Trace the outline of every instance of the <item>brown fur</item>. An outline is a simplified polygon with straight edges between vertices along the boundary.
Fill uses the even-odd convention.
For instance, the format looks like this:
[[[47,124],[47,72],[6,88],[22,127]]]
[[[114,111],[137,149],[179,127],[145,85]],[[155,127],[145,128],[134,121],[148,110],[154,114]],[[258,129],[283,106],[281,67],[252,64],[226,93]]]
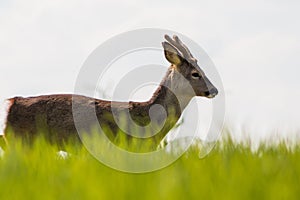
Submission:
[[[149,108],[155,104],[159,104],[164,107],[168,115],[168,121],[160,132],[150,139],[158,143],[164,138],[167,133],[175,124],[181,114],[177,99],[165,86],[161,85],[158,88],[151,99],[145,102],[114,102],[101,100],[84,96],[67,94],[53,95],[48,95],[24,98],[20,97],[15,97],[8,100],[12,103],[8,113],[6,132],[11,129],[17,136],[33,138],[40,132],[44,133],[47,139],[60,143],[74,137],[77,137],[77,131],[75,127],[72,110],[73,103],[75,103],[79,110],[83,111],[82,116],[82,126],[88,133],[94,125],[99,122],[102,127],[107,127],[112,131],[113,135],[107,135],[113,141],[117,135],[116,134],[121,132],[113,118],[111,110],[111,106],[117,107],[119,113],[128,109],[133,120],[139,125],[144,126],[150,122],[149,113]],[[95,122],[88,114],[94,108],[99,121]],[[170,73],[170,70],[169,70],[163,82],[166,80]],[[170,99],[166,104],[166,98]]]

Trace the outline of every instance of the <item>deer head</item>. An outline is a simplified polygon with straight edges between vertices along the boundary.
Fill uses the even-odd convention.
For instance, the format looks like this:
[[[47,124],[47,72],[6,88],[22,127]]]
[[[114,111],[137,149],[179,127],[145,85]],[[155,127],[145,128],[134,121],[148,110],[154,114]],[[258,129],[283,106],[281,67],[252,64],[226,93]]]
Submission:
[[[164,53],[166,58],[171,64],[172,72],[170,75],[171,82],[170,87],[178,91],[175,91],[183,97],[180,98],[187,99],[184,101],[188,102],[192,97],[197,96],[201,96],[209,98],[215,97],[218,93],[217,89],[209,80],[201,69],[197,63],[197,59],[194,58],[187,47],[186,47],[178,37],[174,35],[172,40],[167,34],[165,36],[166,41],[162,43],[164,49]],[[191,90],[186,90],[186,88],[183,84],[182,85],[183,81],[178,79],[184,79],[188,81],[186,81],[193,90],[192,93]]]

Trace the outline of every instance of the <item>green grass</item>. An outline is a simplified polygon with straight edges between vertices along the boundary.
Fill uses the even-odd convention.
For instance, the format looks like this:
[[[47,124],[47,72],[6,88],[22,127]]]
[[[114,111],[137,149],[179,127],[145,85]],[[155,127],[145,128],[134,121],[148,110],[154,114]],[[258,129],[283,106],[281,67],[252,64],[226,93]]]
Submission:
[[[290,149],[284,143],[274,146],[261,145],[257,152],[252,152],[248,146],[235,144],[229,140],[221,144],[217,144],[213,151],[204,159],[198,159],[199,150],[196,146],[192,147],[173,164],[161,170],[143,174],[132,174],[120,172],[109,168],[97,161],[83,148],[78,146],[74,147],[67,145],[68,151],[72,153],[71,157],[65,160],[57,158],[56,153],[59,149],[39,139],[33,146],[23,145],[20,141],[11,143],[4,156],[0,160],[0,199],[150,199],[231,199],[299,199],[300,195],[300,145],[296,146]]]

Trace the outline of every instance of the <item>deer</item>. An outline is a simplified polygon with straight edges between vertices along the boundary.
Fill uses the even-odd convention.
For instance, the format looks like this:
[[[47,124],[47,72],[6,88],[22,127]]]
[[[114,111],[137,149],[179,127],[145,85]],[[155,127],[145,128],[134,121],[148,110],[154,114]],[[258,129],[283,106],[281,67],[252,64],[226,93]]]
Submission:
[[[202,70],[186,45],[175,34],[172,38],[168,35],[164,35],[165,40],[162,43],[165,58],[171,64],[168,69],[163,79],[149,100],[141,102],[115,102],[74,94],[58,94],[29,97],[15,97],[7,99],[4,120],[2,136],[6,141],[5,136],[12,133],[17,137],[25,138],[32,140],[42,132],[50,142],[61,144],[73,138],[79,138],[74,119],[74,105],[79,113],[79,119],[80,127],[87,133],[91,131],[94,124],[98,123],[103,127],[107,128],[109,133],[104,132],[109,140],[115,143],[120,134],[124,134],[127,141],[137,140],[142,144],[150,141],[151,145],[150,151],[154,151],[161,143],[165,138],[168,133],[175,125],[181,116],[183,111],[194,96],[200,97],[213,98],[218,94],[218,90],[211,82]],[[164,109],[159,109],[156,114],[154,120],[160,128],[155,134],[152,134],[148,137],[138,137],[125,133],[118,125],[112,114],[116,113],[120,115],[127,110],[130,116],[135,123],[142,127],[146,126],[153,120],[149,114],[153,105],[158,105]],[[90,119],[88,112],[84,112],[91,109],[95,111],[97,120]],[[192,89],[192,91],[187,89],[187,83]],[[185,78],[185,84],[182,82]]]

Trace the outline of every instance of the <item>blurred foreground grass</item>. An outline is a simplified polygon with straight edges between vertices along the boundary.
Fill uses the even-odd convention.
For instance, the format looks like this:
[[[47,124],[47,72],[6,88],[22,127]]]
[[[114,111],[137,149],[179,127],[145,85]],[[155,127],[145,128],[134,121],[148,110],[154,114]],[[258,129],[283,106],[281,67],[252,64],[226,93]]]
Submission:
[[[105,166],[92,157],[83,147],[67,145],[67,151],[73,155],[66,160],[57,158],[58,148],[46,142],[41,138],[32,146],[25,145],[15,141],[5,152],[4,156],[0,160],[0,199],[100,199],[198,199],[300,199],[300,145],[289,149],[284,143],[267,147],[263,145],[255,152],[251,151],[250,146],[235,144],[230,140],[217,144],[215,149],[204,159],[198,159],[199,150],[197,145],[190,148],[183,156],[170,166],[158,171],[144,174],[130,174],[116,171]]]

